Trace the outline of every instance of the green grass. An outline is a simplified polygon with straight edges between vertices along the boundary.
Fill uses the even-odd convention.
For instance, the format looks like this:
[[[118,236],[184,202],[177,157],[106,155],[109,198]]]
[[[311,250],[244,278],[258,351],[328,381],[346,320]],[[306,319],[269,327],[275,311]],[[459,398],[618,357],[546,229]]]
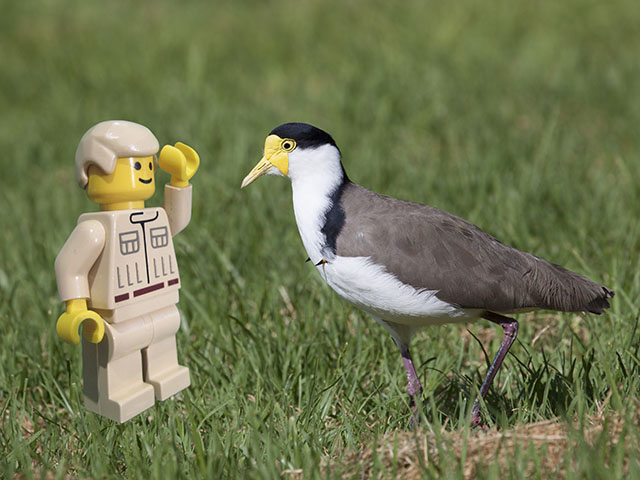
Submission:
[[[438,206],[468,219],[504,241],[594,278],[617,291],[610,311],[605,316],[523,315],[519,337],[488,399],[487,408],[495,427],[507,431],[518,425],[559,417],[577,423],[577,438],[591,416],[620,417],[629,422],[625,442],[602,434],[597,442],[579,442],[562,457],[569,478],[640,476],[638,430],[632,427],[640,386],[639,327],[640,175],[640,7],[637,1],[442,2],[323,1],[229,2],[90,2],[28,0],[2,3],[0,19],[0,144],[2,148],[0,202],[0,477],[76,476],[98,478],[287,478],[296,471],[311,479],[359,471],[352,457],[407,426],[410,420],[402,364],[391,338],[363,314],[337,298],[306,263],[292,213],[289,182],[268,177],[240,192],[239,182],[260,157],[265,135],[285,121],[305,121],[330,131],[340,146],[351,179],[384,194]],[[185,142],[196,147],[203,161],[194,183],[193,220],[175,240],[183,284],[180,307],[185,319],[178,340],[181,359],[191,369],[193,386],[177,399],[168,400],[121,426],[83,410],[80,350],[58,340],[54,326],[63,307],[57,298],[53,260],[82,212],[96,209],[74,182],[73,155],[80,137],[93,123],[112,118],[126,118],[149,126],[163,143]],[[414,340],[413,352],[425,390],[421,435],[464,428],[472,399],[486,369],[483,350],[462,326],[427,329]],[[502,473],[487,457],[480,478],[520,478],[528,461],[537,465],[533,478],[546,477],[537,452],[523,445]],[[422,463],[421,475],[457,478],[465,459],[443,449],[440,466]],[[491,357],[499,344],[500,332],[481,323],[470,327]],[[373,472],[389,477],[401,467],[377,462]],[[161,204],[161,188],[148,205]]]

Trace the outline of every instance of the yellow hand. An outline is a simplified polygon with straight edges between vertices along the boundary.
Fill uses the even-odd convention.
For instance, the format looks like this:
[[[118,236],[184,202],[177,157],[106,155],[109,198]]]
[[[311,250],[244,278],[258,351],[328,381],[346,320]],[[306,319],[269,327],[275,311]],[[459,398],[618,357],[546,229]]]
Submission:
[[[185,144],[178,142],[174,146],[168,145],[164,146],[159,155],[159,167],[172,175],[171,180],[171,185],[183,188],[189,186],[189,179],[194,175],[198,168],[200,160],[196,151]]]
[[[99,343],[102,339],[104,335],[104,320],[96,312],[88,310],[84,299],[75,299],[67,301],[66,312],[59,317],[56,326],[56,330],[60,338],[66,342],[74,345],[78,345],[80,341],[78,330],[81,324],[86,321],[84,324],[83,333],[86,339],[93,343]]]

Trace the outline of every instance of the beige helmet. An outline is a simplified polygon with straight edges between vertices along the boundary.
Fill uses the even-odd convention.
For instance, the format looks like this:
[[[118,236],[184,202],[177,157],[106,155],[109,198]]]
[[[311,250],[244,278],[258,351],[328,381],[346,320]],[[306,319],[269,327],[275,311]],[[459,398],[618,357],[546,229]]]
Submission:
[[[91,165],[96,165],[106,174],[112,173],[115,168],[117,157],[141,157],[155,155],[159,149],[159,142],[150,130],[145,126],[132,122],[121,120],[114,120],[99,123],[89,129],[82,137],[76,151],[75,158],[76,174],[78,182],[82,188],[86,188],[88,181],[88,170]]]

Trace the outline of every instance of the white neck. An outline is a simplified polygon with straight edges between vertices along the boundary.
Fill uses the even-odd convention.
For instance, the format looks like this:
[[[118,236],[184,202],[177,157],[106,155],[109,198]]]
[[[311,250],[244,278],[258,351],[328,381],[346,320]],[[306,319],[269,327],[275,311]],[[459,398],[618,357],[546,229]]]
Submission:
[[[331,145],[324,145],[315,149],[294,151],[289,154],[289,174],[292,184],[294,213],[299,231],[305,248],[309,257],[314,264],[334,254],[323,248],[326,242],[321,230],[324,224],[325,216],[331,205],[330,196],[344,180],[344,172],[341,164],[339,151]]]

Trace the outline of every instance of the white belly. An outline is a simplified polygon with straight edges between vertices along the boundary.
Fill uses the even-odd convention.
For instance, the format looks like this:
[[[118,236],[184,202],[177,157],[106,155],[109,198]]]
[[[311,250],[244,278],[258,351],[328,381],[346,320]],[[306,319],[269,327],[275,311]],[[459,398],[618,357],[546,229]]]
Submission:
[[[327,263],[316,266],[318,271],[330,287],[342,297],[367,313],[386,321],[415,327],[451,323],[467,322],[478,317],[478,311],[459,308],[436,297],[437,291],[420,290],[401,282],[381,266],[373,263],[368,257],[346,257],[336,256]]]

